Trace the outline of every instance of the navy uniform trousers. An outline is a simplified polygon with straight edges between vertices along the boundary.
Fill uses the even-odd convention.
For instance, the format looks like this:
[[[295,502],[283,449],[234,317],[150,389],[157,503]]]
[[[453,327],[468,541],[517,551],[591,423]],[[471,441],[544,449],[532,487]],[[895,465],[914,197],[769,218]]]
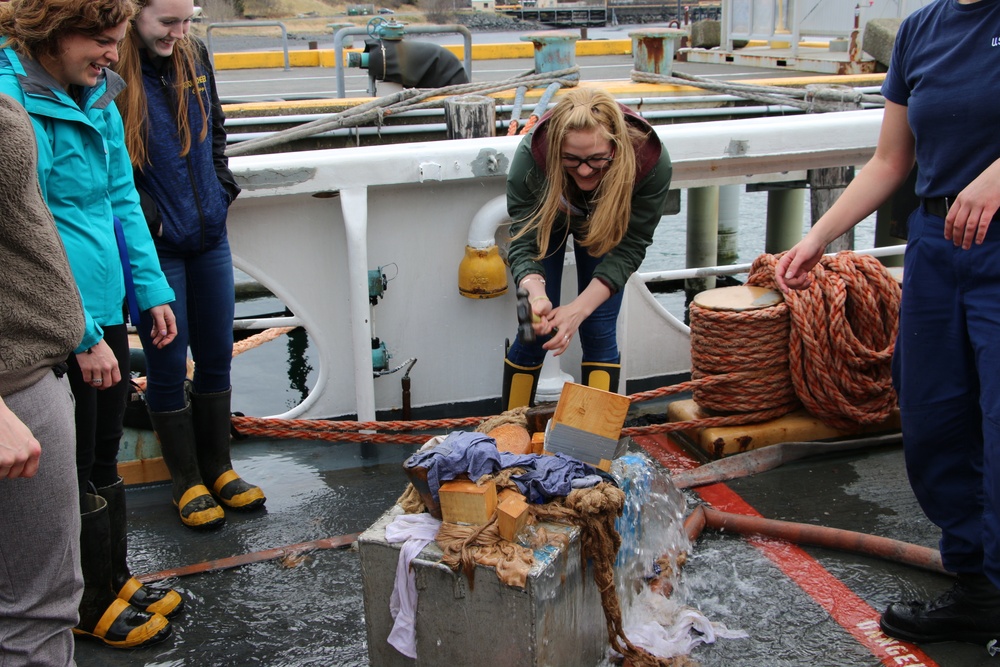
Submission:
[[[905,455],[910,484],[925,514],[942,530],[940,549],[945,568],[955,573],[984,573],[1000,587],[1000,363],[1000,222],[994,219],[984,243],[965,251],[944,238],[944,219],[926,213],[921,206],[911,215],[905,260],[900,325],[893,362],[893,378],[900,402]]]

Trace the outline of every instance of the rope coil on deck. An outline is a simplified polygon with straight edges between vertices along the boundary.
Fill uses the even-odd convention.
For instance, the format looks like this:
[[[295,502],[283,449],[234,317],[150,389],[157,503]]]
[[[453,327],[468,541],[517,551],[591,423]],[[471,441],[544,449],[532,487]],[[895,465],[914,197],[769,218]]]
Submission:
[[[771,410],[790,412],[799,407],[788,365],[789,317],[788,306],[782,301],[774,306],[757,310],[736,312],[708,309],[693,302],[689,308],[692,363],[692,378],[696,380],[715,375],[726,375],[727,382],[701,384],[692,391],[695,402],[703,408],[725,413],[741,413]]]
[[[830,426],[843,429],[886,421],[897,404],[891,376],[891,361],[898,327],[901,287],[876,258],[844,251],[832,256],[824,256],[811,272],[812,279],[808,289],[792,290],[785,296],[791,319],[788,360],[796,395],[809,412]],[[753,263],[747,284],[775,288],[774,271],[779,257],[764,254]]]

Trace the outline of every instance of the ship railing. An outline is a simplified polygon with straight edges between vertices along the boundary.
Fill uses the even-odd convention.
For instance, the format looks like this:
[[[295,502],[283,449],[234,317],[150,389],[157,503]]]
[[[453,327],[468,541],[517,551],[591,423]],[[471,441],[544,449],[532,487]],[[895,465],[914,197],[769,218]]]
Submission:
[[[373,421],[377,411],[399,407],[398,386],[372,375],[372,339],[377,337],[395,358],[421,358],[419,376],[413,376],[414,407],[496,399],[505,338],[513,335],[514,290],[497,298],[469,300],[458,293],[457,276],[471,222],[482,207],[504,194],[507,173],[520,137],[493,137],[232,157],[230,164],[244,191],[231,208],[229,230],[236,265],[273,293],[308,332],[317,379],[304,402],[279,416],[290,418],[354,414],[362,421]],[[656,126],[655,130],[673,159],[673,188],[805,181],[808,169],[863,165],[874,153],[883,111],[855,111]],[[659,276],[635,276],[627,287],[619,331],[623,357],[623,378],[638,379],[684,373],[691,367],[687,329],[654,300],[644,282]],[[399,271],[376,306],[370,306],[370,270],[394,263]],[[566,370],[577,369],[581,351],[575,346],[559,358]],[[574,271],[565,271],[566,294],[576,289]]]

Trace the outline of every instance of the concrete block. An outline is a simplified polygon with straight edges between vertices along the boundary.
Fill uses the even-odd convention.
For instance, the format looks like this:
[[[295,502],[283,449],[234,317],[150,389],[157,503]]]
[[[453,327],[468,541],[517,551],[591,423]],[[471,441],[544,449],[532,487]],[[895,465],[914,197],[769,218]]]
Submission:
[[[893,18],[871,19],[866,23],[862,40],[862,50],[882,66],[888,68],[897,32],[901,23],[901,19]]]
[[[418,594],[416,621],[416,661],[402,655],[386,642],[393,623],[388,609],[400,547],[385,542],[384,529],[403,510],[396,505],[366,531],[358,539],[370,665],[374,667],[406,667],[479,664],[514,665],[521,667],[576,667],[600,664],[606,653],[607,631],[599,594],[591,570],[581,571],[580,536],[578,528],[545,523],[545,530],[563,532],[568,538],[568,549],[549,546],[536,550],[524,591],[501,584],[493,568],[475,567],[475,586],[471,591],[464,575],[455,573],[439,562],[442,554],[436,544],[429,545],[412,563]]]
[[[705,19],[691,23],[690,30],[690,46],[694,48],[714,48],[721,46],[721,21],[709,19]]]

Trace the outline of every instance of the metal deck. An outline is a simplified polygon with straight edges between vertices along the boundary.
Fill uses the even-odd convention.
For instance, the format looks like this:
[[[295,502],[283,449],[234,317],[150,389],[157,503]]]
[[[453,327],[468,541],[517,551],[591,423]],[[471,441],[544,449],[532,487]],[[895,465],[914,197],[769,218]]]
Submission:
[[[698,648],[692,655],[704,667],[788,667],[807,665],[853,667],[900,664],[951,667],[975,667],[992,661],[984,647],[956,644],[915,647],[883,637],[873,626],[879,611],[901,595],[910,599],[941,592],[949,585],[948,577],[865,556],[706,531],[695,545],[681,578],[680,596],[713,620],[749,632],[749,639],[725,640]],[[178,578],[172,584],[187,597],[187,611],[174,621],[174,635],[160,645],[136,651],[110,650],[84,638],[76,640],[79,667],[147,666],[151,667],[369,665],[359,559],[354,549],[323,549],[311,553]],[[237,470],[263,487],[268,496],[267,511],[256,514],[227,513],[227,524],[218,532],[198,533],[183,527],[176,518],[166,485],[129,489],[130,561],[136,575],[364,531],[391,507],[406,485],[401,463],[414,447],[287,441],[241,443],[234,448]],[[802,461],[753,477],[685,492],[690,506],[704,501],[719,509],[861,531],[934,547],[938,531],[923,518],[910,492],[898,446]],[[661,435],[637,438],[653,458],[674,467],[684,460],[684,451]],[[469,656],[468,665],[479,664],[481,656]]]

